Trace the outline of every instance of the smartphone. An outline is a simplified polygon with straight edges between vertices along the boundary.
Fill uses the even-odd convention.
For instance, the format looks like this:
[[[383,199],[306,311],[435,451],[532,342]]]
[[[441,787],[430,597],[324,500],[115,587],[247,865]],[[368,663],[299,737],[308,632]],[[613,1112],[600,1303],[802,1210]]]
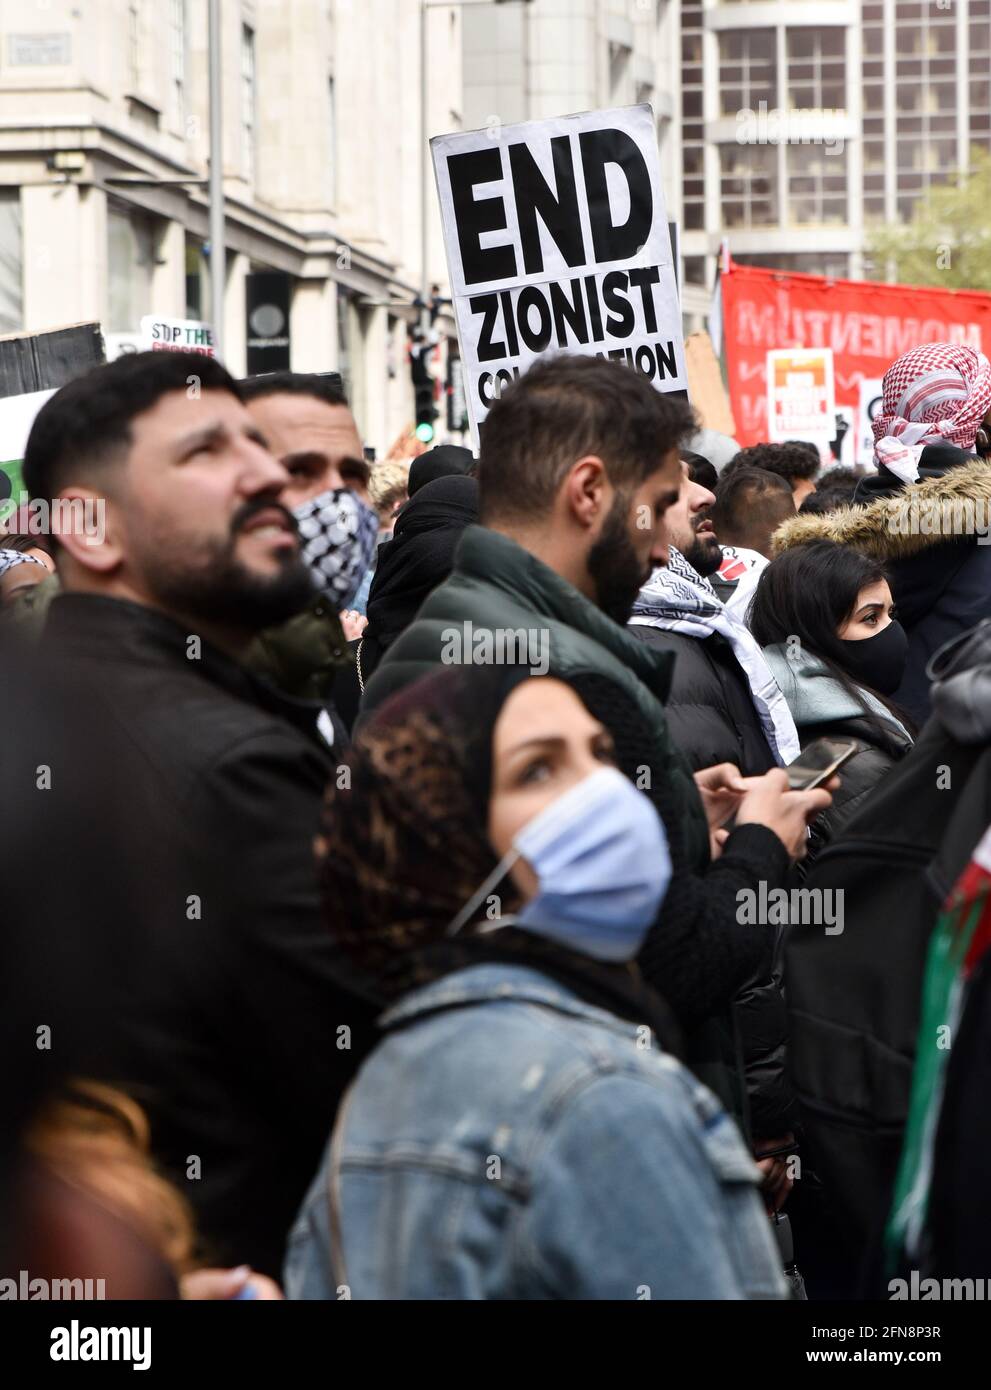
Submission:
[[[820,738],[808,745],[798,758],[786,767],[790,790],[810,790],[829,780],[835,772],[859,750],[859,744],[855,741],[840,739]]]

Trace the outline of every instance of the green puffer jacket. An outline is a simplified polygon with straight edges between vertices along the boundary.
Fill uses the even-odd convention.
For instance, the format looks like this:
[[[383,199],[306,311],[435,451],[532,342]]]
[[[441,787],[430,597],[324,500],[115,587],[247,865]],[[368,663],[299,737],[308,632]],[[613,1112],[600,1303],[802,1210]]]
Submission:
[[[663,707],[670,687],[673,658],[637,641],[546,565],[503,534],[474,525],[463,535],[450,577],[426,599],[413,624],[393,643],[366,689],[361,705],[362,718],[390,695],[443,662],[470,661],[474,642],[489,639],[498,657],[500,639],[489,634],[521,631],[532,636],[524,662],[567,680],[587,674],[609,677],[633,699],[655,735],[655,746],[643,760],[667,780],[682,809],[687,860],[701,870],[709,861],[708,831],[702,805],[687,764],[670,742]]]

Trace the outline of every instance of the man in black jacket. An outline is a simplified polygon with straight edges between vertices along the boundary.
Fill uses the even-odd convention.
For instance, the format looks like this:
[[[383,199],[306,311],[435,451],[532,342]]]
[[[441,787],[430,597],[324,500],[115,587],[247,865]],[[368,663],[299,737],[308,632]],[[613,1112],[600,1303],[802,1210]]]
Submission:
[[[246,1263],[278,1277],[286,1234],[331,1126],[337,1101],[370,1039],[372,1011],[324,930],[312,855],[329,760],[310,705],[284,697],[252,675],[241,661],[256,632],[297,612],[312,592],[293,519],[280,500],[288,479],[242,403],[237,385],[218,362],[187,354],[151,353],[122,358],[61,389],[39,413],[26,448],[25,480],[33,498],[61,498],[100,523],[85,529],[63,523],[56,542],[63,594],[54,600],[42,641],[60,680],[101,703],[104,757],[137,754],[142,770],[128,785],[130,819],[141,830],[138,844],[105,843],[107,878],[120,855],[138,855],[145,884],[145,910],[128,927],[141,937],[143,972],[120,1001],[119,1054],[113,1077],[143,1104],[150,1118],[153,1154],[194,1207],[208,1263]],[[100,815],[99,806],[76,805],[80,819]]]
[[[719,632],[682,620],[674,608],[655,620],[652,616],[651,586],[648,582],[637,600],[628,628],[632,635],[655,649],[676,655],[665,713],[676,744],[695,770],[725,762],[737,765],[744,776],[759,776],[778,763],[761,720],[749,679],[729,640]],[[710,516],[716,497],[707,489],[691,480],[685,463],[678,501],[665,512],[663,528],[669,547],[674,547],[686,567],[686,597],[694,586],[709,597],[714,607],[720,602],[706,581],[719,567],[723,555]],[[683,587],[669,584],[664,588],[665,602],[675,603]],[[670,579],[665,566],[654,575],[658,582]]]
[[[800,749],[794,723],[757,644],[740,622],[727,613],[706,580],[721,563],[721,549],[709,516],[715,495],[691,479],[685,463],[679,499],[664,514],[662,529],[668,545],[668,564],[656,571],[636,601],[628,630],[646,645],[675,656],[671,688],[664,711],[675,743],[695,771],[716,763],[732,763],[746,776],[757,776],[798,756]],[[735,1000],[743,1048],[752,1125],[757,1151],[780,1147],[794,1120],[792,1093],[785,1074],[786,1013],[779,986],[778,961],[772,969],[757,970]]]

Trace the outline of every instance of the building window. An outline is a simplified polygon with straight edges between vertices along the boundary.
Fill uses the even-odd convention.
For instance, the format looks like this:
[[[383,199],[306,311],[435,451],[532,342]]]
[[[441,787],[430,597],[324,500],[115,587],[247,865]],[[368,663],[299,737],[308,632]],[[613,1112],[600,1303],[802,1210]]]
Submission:
[[[725,31],[719,35],[719,77],[721,112],[723,116],[734,116],[742,110],[757,111],[762,100],[769,109],[777,105],[777,86],[774,30],[761,30]]]
[[[173,110],[176,121],[181,127],[185,118],[186,48],[186,8],[187,0],[170,0],[170,53],[172,98]]]
[[[727,144],[719,147],[721,172],[720,192],[723,226],[727,229],[765,226],[778,223],[777,150],[774,146]]]
[[[187,234],[185,240],[186,318],[203,322],[208,316],[206,309],[208,285],[207,279],[208,271],[203,249],[203,242]]]
[[[706,281],[706,258],[702,256],[685,256],[683,260],[685,283],[705,287]]]
[[[791,109],[841,110],[846,108],[845,85],[845,30],[841,28],[803,28],[789,29],[786,34],[788,103]]]
[[[702,90],[703,82],[702,11],[701,0],[682,0],[682,62],[681,77],[683,106],[682,153],[685,181],[683,185],[683,225],[685,230],[703,230],[705,223],[704,192],[704,128],[702,122]],[[689,119],[686,107],[686,102],[698,111],[697,117]],[[690,192],[688,184],[689,178],[693,180]]]
[[[848,256],[845,252],[801,253],[733,254],[733,260],[739,264],[755,266],[770,269],[820,275],[832,278],[847,278],[849,274]]]
[[[20,190],[15,187],[0,188],[0,332],[17,332],[23,327],[23,264]]]
[[[632,50],[624,44],[609,42],[609,78],[610,98],[611,104],[619,104],[629,100],[628,79]]]
[[[245,176],[252,185],[255,180],[256,148],[256,87],[255,64],[255,30],[247,25],[242,25],[241,50],[241,116],[243,159]]]
[[[160,229],[157,219],[136,210],[109,208],[108,212],[109,332],[137,333],[141,318],[153,311],[153,285]]]
[[[845,153],[831,152],[827,145],[789,145],[786,151],[788,187],[788,207],[787,222],[793,225],[844,225],[847,220],[847,185]]]

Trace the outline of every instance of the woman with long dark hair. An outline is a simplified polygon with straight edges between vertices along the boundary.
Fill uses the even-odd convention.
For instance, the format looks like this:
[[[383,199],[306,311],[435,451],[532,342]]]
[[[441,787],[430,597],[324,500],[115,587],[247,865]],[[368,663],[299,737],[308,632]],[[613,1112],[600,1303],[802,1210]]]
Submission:
[[[818,540],[789,549],[774,559],[762,574],[749,613],[750,626],[791,709],[803,748],[820,737],[853,739],[859,750],[841,769],[842,784],[830,808],[815,821],[806,866],[822,843],[836,834],[891,766],[902,758],[912,745],[912,726],[889,698],[901,682],[907,655],[907,638],[896,617],[885,569],[879,562],[836,542]]]

